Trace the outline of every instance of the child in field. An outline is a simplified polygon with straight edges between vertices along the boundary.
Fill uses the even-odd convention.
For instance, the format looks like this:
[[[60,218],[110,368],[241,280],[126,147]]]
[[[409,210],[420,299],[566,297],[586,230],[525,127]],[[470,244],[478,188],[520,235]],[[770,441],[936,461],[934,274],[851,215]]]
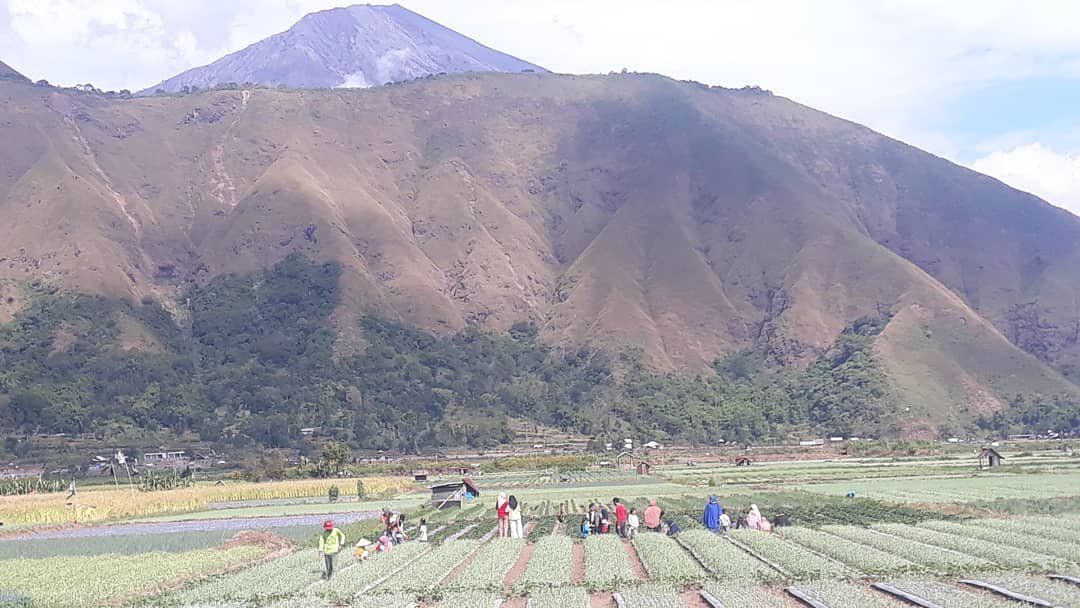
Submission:
[[[625,534],[628,539],[632,539],[636,537],[639,525],[639,519],[637,513],[636,508],[631,508],[627,517],[626,530]]]
[[[421,542],[428,542],[428,530],[426,522],[426,519],[421,519],[420,521],[418,541]]]
[[[586,538],[590,536],[591,526],[588,518],[586,517],[582,519],[580,530],[580,534],[581,538]]]
[[[720,528],[721,533],[727,533],[730,529],[732,524],[731,519],[727,512],[722,510],[719,520]]]

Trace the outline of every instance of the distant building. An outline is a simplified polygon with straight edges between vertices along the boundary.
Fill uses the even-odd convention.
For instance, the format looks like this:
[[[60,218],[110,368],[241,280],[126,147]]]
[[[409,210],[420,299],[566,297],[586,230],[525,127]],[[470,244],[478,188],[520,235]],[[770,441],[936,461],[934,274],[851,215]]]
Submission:
[[[979,469],[999,467],[1004,459],[997,451],[989,447],[987,447],[982,449],[979,455]]]
[[[418,469],[412,471],[414,481],[421,482],[427,482],[429,475],[429,471],[425,469]]]
[[[432,494],[431,499],[431,506],[437,509],[456,508],[460,508],[464,502],[479,497],[479,491],[470,479],[466,478],[456,482],[441,484],[431,487]]]
[[[636,473],[639,475],[650,475],[651,466],[648,462],[644,461],[640,461],[636,466]]]

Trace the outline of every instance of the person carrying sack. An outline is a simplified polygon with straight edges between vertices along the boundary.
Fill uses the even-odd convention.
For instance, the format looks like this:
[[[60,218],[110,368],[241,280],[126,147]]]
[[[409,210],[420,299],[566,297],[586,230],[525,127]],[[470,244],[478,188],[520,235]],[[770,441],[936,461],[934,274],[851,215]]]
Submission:
[[[347,541],[343,532],[336,528],[331,520],[326,520],[323,525],[323,531],[319,538],[319,549],[324,557],[326,570],[325,577],[328,581],[333,574],[335,558]]]

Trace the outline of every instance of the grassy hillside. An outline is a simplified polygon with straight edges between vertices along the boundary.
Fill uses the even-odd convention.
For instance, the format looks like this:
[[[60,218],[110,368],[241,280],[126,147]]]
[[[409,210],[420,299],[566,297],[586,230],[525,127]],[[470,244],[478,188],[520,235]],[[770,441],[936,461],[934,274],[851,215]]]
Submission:
[[[893,319],[877,339],[874,354],[887,381],[894,432],[924,434],[996,411],[1019,394],[1076,395],[1079,389],[1057,372],[1078,363],[1080,220],[1026,194],[860,127],[759,91],[710,88],[651,76],[576,77],[522,74],[448,77],[371,90],[325,91],[224,90],[195,95],[121,100],[18,83],[0,83],[0,185],[0,208],[8,220],[0,230],[0,322],[27,311],[16,286],[25,281],[137,304],[147,297],[208,341],[196,355],[221,362],[227,345],[211,341],[222,329],[267,321],[240,305],[204,332],[193,318],[216,307],[201,290],[272,268],[293,253],[336,268],[333,305],[325,301],[288,332],[253,341],[248,357],[289,342],[297,350],[280,364],[291,374],[313,348],[339,362],[363,355],[370,345],[363,319],[378,318],[449,340],[472,328],[500,336],[522,322],[537,329],[537,343],[563,351],[641,352],[643,368],[686,375],[707,372],[716,358],[750,349],[771,365],[798,373],[811,368],[855,320],[887,312]],[[115,316],[119,342],[152,354],[169,346],[131,323],[132,312]],[[256,297],[241,290],[231,302]]]

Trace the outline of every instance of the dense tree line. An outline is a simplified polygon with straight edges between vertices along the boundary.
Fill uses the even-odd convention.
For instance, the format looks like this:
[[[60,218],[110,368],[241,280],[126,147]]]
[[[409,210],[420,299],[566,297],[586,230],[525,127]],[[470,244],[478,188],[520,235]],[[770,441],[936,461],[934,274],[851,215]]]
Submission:
[[[493,334],[470,328],[449,336],[435,336],[374,315],[360,320],[365,347],[355,355],[335,356],[335,333],[329,318],[337,303],[340,267],[291,256],[268,271],[250,275],[225,275],[190,291],[180,323],[151,299],[135,304],[82,295],[35,292],[31,305],[0,330],[0,433],[90,433],[103,439],[147,433],[196,434],[202,439],[231,445],[311,448],[301,430],[310,427],[358,448],[416,451],[444,446],[489,446],[512,439],[507,415],[594,437],[620,439],[625,433],[700,442],[747,441],[807,428],[837,434],[870,432],[892,408],[885,377],[872,351],[873,340],[889,319],[883,315],[859,320],[844,330],[833,346],[804,371],[770,367],[755,351],[738,352],[716,361],[714,373],[695,377],[652,371],[633,350],[615,356],[593,349],[556,349],[542,344],[532,323],[517,323],[507,333]],[[1050,416],[1075,419],[1075,408],[1018,400],[1006,419],[985,421],[987,427],[1045,426]],[[134,325],[149,334],[142,349],[122,349],[122,333]]]

